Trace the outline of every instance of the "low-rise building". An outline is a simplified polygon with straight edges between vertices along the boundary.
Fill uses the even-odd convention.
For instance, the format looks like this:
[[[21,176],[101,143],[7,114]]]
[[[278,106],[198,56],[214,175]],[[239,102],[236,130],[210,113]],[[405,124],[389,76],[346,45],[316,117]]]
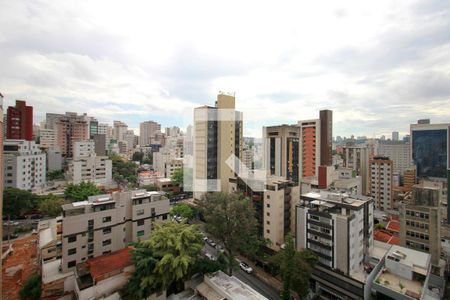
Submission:
[[[40,150],[38,145],[34,141],[18,140],[5,140],[3,144],[3,148],[4,188],[12,187],[26,190],[30,190],[44,186],[46,182],[46,155]]]
[[[166,220],[169,212],[169,200],[158,192],[147,192],[143,190],[136,190],[108,195],[90,196],[87,201],[76,202],[69,204],[63,205],[63,227],[62,250],[62,262],[61,266],[63,273],[73,269],[78,263],[84,262],[91,258],[99,256],[125,248],[128,243],[146,239],[150,236],[156,222]]]

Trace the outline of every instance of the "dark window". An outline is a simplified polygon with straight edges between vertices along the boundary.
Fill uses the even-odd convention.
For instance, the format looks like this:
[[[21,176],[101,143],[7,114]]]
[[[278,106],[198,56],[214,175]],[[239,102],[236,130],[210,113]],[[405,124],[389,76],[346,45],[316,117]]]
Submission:
[[[103,247],[104,246],[110,245],[111,243],[111,239],[109,239],[102,242]]]
[[[72,235],[68,237],[68,241],[69,243],[76,242],[77,238],[77,236],[76,235]]]
[[[69,262],[68,262],[67,266],[68,268],[72,268],[76,266],[76,261],[71,261]]]
[[[112,231],[110,227],[108,228],[103,229],[103,234],[108,234],[112,232],[110,231]]]
[[[68,255],[72,255],[76,254],[76,248],[73,248],[68,250]]]
[[[143,226],[145,222],[145,220],[138,220],[137,222],[137,226]]]
[[[106,216],[108,217],[103,217],[102,221],[104,222],[102,223],[110,222],[111,220],[111,216]]]

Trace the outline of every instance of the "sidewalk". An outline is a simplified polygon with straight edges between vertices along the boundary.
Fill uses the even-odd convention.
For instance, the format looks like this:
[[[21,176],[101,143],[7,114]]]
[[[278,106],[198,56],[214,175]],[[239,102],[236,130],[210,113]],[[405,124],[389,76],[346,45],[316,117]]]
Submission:
[[[246,263],[250,266],[251,266],[254,271],[254,274],[261,280],[267,284],[273,287],[279,291],[281,291],[282,287],[282,282],[278,279],[270,274],[266,272],[261,268],[255,265],[253,262],[246,258],[238,254],[237,258],[242,261]]]

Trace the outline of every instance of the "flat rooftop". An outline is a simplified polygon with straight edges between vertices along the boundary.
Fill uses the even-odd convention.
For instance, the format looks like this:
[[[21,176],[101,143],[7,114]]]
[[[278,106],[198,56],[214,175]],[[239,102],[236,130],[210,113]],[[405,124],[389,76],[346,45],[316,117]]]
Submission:
[[[418,251],[404,247],[393,245],[387,253],[387,257],[392,256],[398,259],[403,264],[414,268],[421,268],[427,271],[430,261],[430,254]]]
[[[318,203],[313,201],[317,199],[322,204],[327,203],[328,205],[323,205],[329,207],[329,203],[330,204],[337,205],[344,205],[351,206],[357,208],[363,205],[369,200],[371,199],[370,197],[360,196],[349,195],[345,193],[341,193],[328,191],[319,191],[312,191],[301,195],[302,199],[303,197],[311,199],[314,203]]]
[[[269,300],[254,290],[249,286],[233,276],[230,276],[220,271],[214,273],[205,275],[212,284],[218,289],[222,292],[227,295],[225,299],[232,300]],[[222,297],[218,299],[223,299]]]

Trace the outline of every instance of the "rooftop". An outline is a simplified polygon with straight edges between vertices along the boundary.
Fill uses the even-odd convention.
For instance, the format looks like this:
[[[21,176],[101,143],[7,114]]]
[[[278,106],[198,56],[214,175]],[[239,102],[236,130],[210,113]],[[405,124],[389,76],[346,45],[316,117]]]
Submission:
[[[350,195],[343,193],[328,191],[321,190],[319,191],[312,191],[301,195],[301,198],[309,198],[309,200],[312,200],[313,204],[319,203],[323,205],[329,207],[329,204],[334,204],[334,206],[344,205],[353,207],[358,208],[365,204],[368,200],[372,199],[370,197]],[[313,200],[320,200],[319,202]],[[327,203],[327,205],[324,204]]]
[[[395,258],[399,260],[403,264],[412,267],[414,271],[417,271],[417,267],[422,269],[427,270],[429,265],[430,259],[430,254],[403,247],[395,245],[394,244],[388,252],[386,257],[390,256]]]
[[[386,229],[393,232],[397,232],[398,233],[400,229],[400,225],[399,221],[393,220],[392,220],[387,224]]]
[[[221,297],[216,299],[222,299],[224,297],[229,300],[262,300],[267,299],[254,290],[249,286],[233,276],[229,276],[221,271],[217,271],[217,272],[210,274],[205,275],[205,282],[209,285],[211,284],[215,287],[211,287],[216,291],[212,291],[216,294],[218,294],[217,289],[220,290]],[[217,298],[210,298],[213,299]]]
[[[374,239],[381,242],[393,245],[399,245],[400,243],[400,238],[391,234],[388,232],[384,230],[374,230],[373,235],[374,235]]]
[[[104,255],[90,259],[86,263],[86,264],[90,271],[92,278],[96,281],[102,276],[118,270],[120,270],[128,266],[132,265],[131,258],[131,253],[134,248],[132,247],[128,247],[123,249]]]

